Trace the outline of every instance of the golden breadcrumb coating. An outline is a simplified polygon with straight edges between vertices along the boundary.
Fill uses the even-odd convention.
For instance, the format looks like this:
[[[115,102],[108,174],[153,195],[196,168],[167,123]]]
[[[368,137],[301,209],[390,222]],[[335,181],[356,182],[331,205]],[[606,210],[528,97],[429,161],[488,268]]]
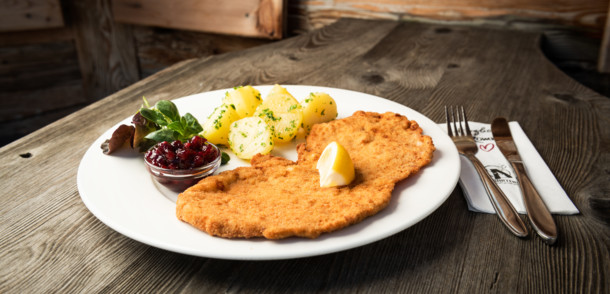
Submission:
[[[422,130],[415,121],[410,121],[404,116],[390,112],[382,114],[358,111],[350,117],[315,125],[305,143],[297,146],[298,158],[296,163],[286,159],[269,155],[256,155],[251,161],[251,167],[241,167],[206,178],[179,195],[176,208],[178,218],[211,235],[229,238],[241,238],[264,237],[270,239],[279,239],[294,236],[315,238],[324,233],[334,231],[358,222],[388,206],[395,183],[416,172],[431,161],[435,149],[430,137],[422,135]],[[325,188],[320,187],[318,172],[315,167],[318,159],[326,145],[335,140],[347,149],[354,164],[356,176],[353,182],[346,186]]]

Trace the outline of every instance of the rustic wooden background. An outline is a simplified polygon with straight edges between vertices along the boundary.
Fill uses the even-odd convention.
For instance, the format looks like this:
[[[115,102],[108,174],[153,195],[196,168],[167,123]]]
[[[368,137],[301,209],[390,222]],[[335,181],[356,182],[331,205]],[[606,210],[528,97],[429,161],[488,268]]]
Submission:
[[[539,55],[539,34],[499,29],[446,25],[343,19],[318,31],[251,49],[181,62],[87,107],[0,150],[2,194],[0,206],[0,293],[298,293],[610,293],[610,172],[610,130],[607,126],[610,101],[568,78]],[[443,105],[465,105],[471,120],[489,122],[495,117],[504,116],[519,122],[581,214],[574,216],[555,215],[560,237],[556,246],[547,246],[536,236],[521,240],[508,233],[496,216],[469,212],[461,189],[457,188],[435,212],[411,228],[375,243],[334,254],[299,259],[266,261],[240,261],[193,257],[156,248],[126,237],[101,222],[85,207],[79,195],[76,179],[80,160],[93,141],[119,121],[133,114],[144,94],[152,102],[246,83],[267,84],[275,82],[309,84],[345,88],[388,98],[411,108],[439,122],[444,120]],[[250,62],[247,72],[235,73],[246,61]]]
[[[215,55],[250,48],[323,27],[342,17],[368,18],[433,22],[455,22],[479,26],[499,26],[514,29],[546,31],[543,45],[551,60],[599,92],[607,91],[610,79],[594,72],[608,11],[608,0],[505,0],[493,1],[471,0],[379,0],[375,1],[353,0],[332,1],[280,0],[234,0],[221,2],[188,0],[180,2],[192,8],[174,7],[169,0],[39,0],[22,1],[0,0],[0,147],[49,123],[182,60]],[[214,12],[204,17],[196,17],[208,11]],[[227,21],[218,21],[213,16]]]

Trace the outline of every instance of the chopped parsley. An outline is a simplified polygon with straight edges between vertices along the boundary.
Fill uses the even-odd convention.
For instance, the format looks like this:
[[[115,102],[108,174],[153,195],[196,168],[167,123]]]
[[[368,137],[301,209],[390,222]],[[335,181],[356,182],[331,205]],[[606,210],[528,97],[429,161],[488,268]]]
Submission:
[[[214,128],[218,130],[219,129],[222,127],[222,124],[221,120],[226,109],[221,109],[219,114],[217,118],[215,119],[213,123],[214,123]]]
[[[275,117],[273,111],[267,108],[266,108],[262,110],[262,116],[264,116],[271,120],[272,121],[278,121],[282,118],[280,117]]]

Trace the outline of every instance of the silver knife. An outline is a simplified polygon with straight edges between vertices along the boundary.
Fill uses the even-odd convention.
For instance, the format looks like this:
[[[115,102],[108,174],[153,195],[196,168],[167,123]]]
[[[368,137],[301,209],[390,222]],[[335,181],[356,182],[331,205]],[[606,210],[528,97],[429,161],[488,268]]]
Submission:
[[[518,181],[520,185],[528,217],[534,229],[545,242],[550,245],[555,243],[557,239],[557,229],[551,214],[533,185],[527,174],[525,167],[514,142],[512,136],[507,120],[504,118],[495,118],[491,127],[494,138],[499,149],[511,164],[517,176]]]

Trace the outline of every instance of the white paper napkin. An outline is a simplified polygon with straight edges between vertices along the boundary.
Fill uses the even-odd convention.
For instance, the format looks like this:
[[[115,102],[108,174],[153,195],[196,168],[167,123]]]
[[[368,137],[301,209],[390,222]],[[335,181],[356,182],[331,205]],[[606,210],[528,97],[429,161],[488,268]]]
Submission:
[[[579,211],[565,192],[520,126],[517,122],[508,122],[514,140],[529,176],[532,182],[552,214],[578,214]],[[514,170],[498,148],[491,132],[491,125],[474,122],[468,122],[479,150],[475,156],[481,161],[489,173],[509,199],[517,211],[522,214],[526,213],[525,207],[523,203],[521,191]],[[460,155],[461,165],[461,171],[459,183],[463,190],[467,201],[469,210],[477,212],[490,213],[496,213],[488,197],[484,187],[473,165],[464,157]],[[446,123],[439,124],[446,132]]]

